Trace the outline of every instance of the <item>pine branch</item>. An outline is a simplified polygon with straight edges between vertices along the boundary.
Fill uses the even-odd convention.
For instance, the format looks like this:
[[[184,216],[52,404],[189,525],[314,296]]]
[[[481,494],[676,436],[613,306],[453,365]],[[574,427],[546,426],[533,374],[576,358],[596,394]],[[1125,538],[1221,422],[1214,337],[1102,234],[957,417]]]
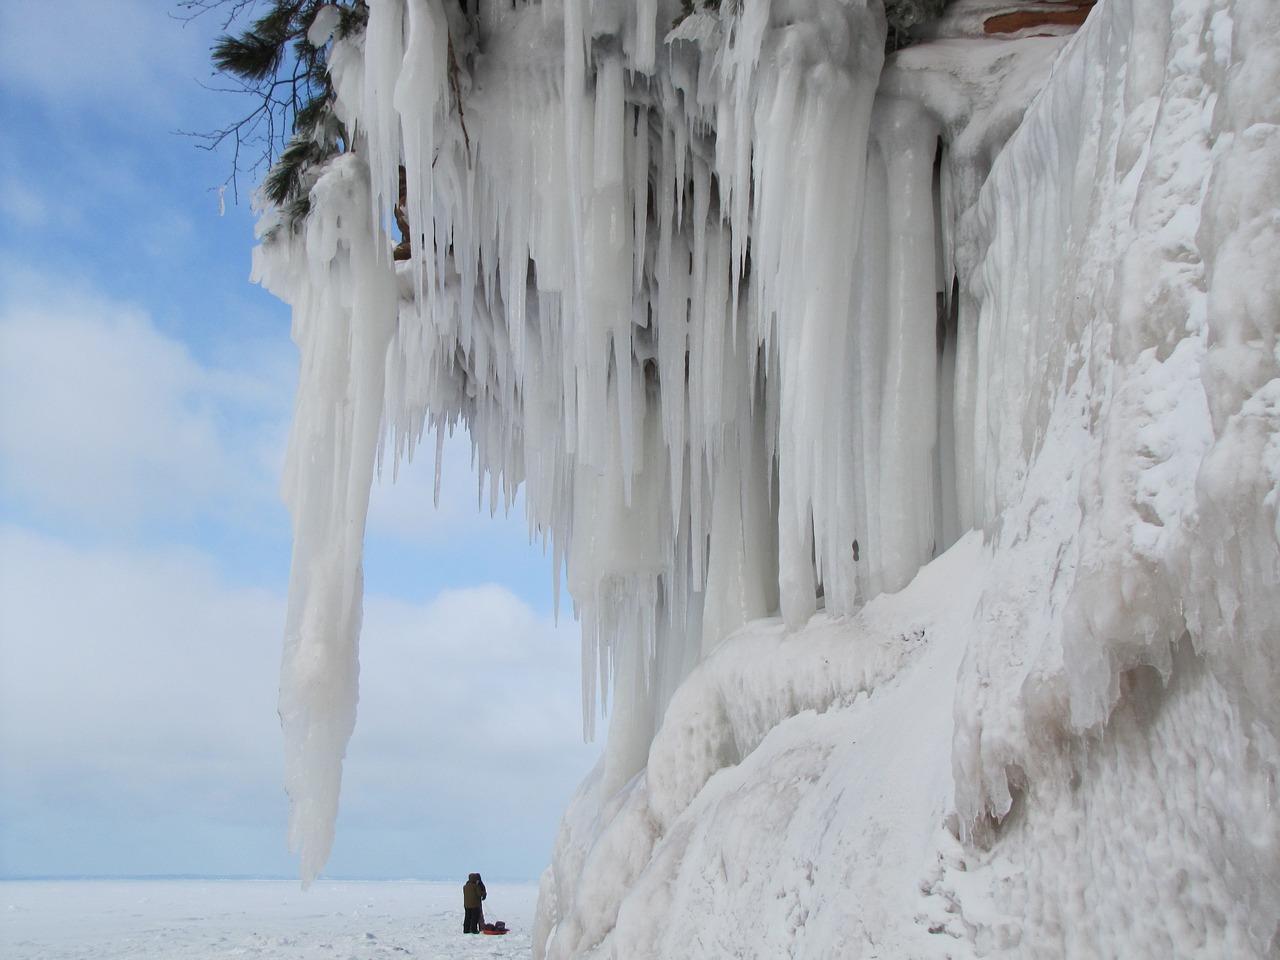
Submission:
[[[326,49],[313,47],[306,36],[318,10],[332,2],[340,11],[338,36],[346,36],[362,27],[368,18],[365,0],[181,0],[178,5],[187,19],[217,11],[224,15],[224,34],[218,37],[210,53],[217,71],[234,81],[234,92],[250,97],[254,104],[243,118],[211,133],[197,134],[209,150],[232,144],[232,169],[228,179],[238,200],[238,175],[256,172],[265,165],[271,171],[264,185],[265,195],[281,197],[280,202],[293,201],[303,182],[298,171],[317,160],[315,149],[293,149],[295,140],[323,140],[325,155],[331,155],[347,137],[325,113],[334,96],[325,61]],[[273,168],[287,158],[289,163],[277,177]],[[248,25],[236,30],[237,25],[250,18]]]
[[[263,81],[274,76],[281,64],[283,52],[278,42],[250,30],[238,37],[225,35],[216,41],[211,54],[214,64],[219,71],[231,74],[248,82]]]

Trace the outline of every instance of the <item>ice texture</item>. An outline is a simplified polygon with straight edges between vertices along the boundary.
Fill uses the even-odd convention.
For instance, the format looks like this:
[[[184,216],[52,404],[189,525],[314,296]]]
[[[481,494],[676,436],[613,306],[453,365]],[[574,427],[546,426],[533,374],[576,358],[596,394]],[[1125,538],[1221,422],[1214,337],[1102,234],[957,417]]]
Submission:
[[[397,289],[395,274],[374,236],[367,165],[354,151],[335,159],[311,191],[315,208],[301,232],[275,238],[270,255],[256,257],[255,276],[272,291],[288,290],[295,306],[292,334],[301,354],[299,389],[283,481],[283,496],[294,520],[294,541],[282,668],[280,715],[288,752],[286,785],[291,799],[289,848],[300,853],[302,876],[310,882],[326,861],[332,845],[345,747],[354,728],[357,696],[359,631],[362,613],[362,560],[364,531],[382,417],[385,357],[395,324]]]
[[[411,457],[422,438],[466,427],[494,510],[523,492],[532,536],[545,542],[582,623],[584,724],[610,710],[606,752],[569,807],[541,890],[536,957],[907,956],[911,957],[1280,956],[1280,817],[1277,812],[1280,551],[1277,326],[1280,321],[1280,10],[1269,0],[1106,0],[1074,35],[984,37],[981,17],[1012,5],[956,0],[918,43],[884,58],[886,22],[878,0],[743,0],[683,16],[675,0],[552,0],[460,6],[438,0],[370,0],[367,30],[334,43],[330,64],[351,147],[318,176],[305,224],[268,230],[258,276],[291,304],[304,365],[286,486],[296,531],[282,696],[294,836],[310,878],[328,855],[345,742],[354,724],[361,539],[369,481],[383,460]],[[386,234],[404,166],[411,258],[394,265]]]

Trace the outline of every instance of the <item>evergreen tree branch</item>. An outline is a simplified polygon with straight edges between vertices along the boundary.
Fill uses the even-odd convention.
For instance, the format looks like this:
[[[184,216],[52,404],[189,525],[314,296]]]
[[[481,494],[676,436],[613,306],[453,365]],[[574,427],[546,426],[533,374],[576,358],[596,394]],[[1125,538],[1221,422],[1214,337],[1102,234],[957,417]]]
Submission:
[[[233,82],[229,91],[249,98],[252,106],[242,118],[215,131],[193,134],[205,149],[216,150],[231,144],[231,170],[223,187],[230,185],[237,201],[239,176],[248,175],[255,179],[264,167],[269,171],[268,199],[284,184],[291,192],[288,202],[297,198],[291,194],[304,185],[297,164],[309,165],[337,151],[347,138],[336,121],[330,122],[333,93],[325,62],[326,49],[313,47],[306,35],[318,11],[326,5],[336,6],[341,14],[339,36],[361,27],[368,13],[364,0],[178,0],[179,15],[188,20],[216,12],[221,15],[224,33],[217,38],[210,55],[219,73]],[[324,149],[308,148],[290,149],[295,139],[311,139],[324,138]],[[277,163],[285,163],[289,169],[278,177],[269,177]]]

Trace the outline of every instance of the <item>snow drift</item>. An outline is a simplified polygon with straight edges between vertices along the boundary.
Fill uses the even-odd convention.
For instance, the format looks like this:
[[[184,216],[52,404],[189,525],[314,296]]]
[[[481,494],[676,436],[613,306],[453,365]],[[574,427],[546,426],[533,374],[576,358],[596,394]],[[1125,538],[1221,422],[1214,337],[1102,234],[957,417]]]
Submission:
[[[255,275],[292,305],[303,367],[285,492],[295,519],[295,555],[281,697],[295,840],[306,878],[320,870],[331,842],[343,753],[355,716],[362,532],[370,479],[385,457],[411,457],[424,434],[466,426],[496,509],[523,490],[533,535],[546,541],[583,622],[585,718],[612,711],[606,754],[567,812],[543,886],[535,951],[539,957],[910,956],[1280,956],[1280,818],[1277,814],[1280,536],[1277,354],[1280,166],[1280,13],[1269,0],[1103,0],[1079,30],[1041,25],[989,37],[993,13],[1063,6],[959,0],[915,32],[923,41],[885,57],[886,16],[878,0],[744,0],[682,15],[676,2],[370,0],[367,30],[332,42],[317,19],[352,144],[316,176],[304,221],[268,210]],[[400,263],[385,232],[397,206],[409,226]]]

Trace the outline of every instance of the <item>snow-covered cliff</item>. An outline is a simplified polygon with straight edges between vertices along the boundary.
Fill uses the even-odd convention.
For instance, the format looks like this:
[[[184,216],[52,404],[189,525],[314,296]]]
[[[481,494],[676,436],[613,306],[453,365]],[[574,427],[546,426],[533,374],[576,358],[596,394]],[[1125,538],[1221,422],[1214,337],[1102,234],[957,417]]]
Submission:
[[[362,531],[370,478],[381,457],[409,455],[425,431],[467,426],[498,506],[522,486],[534,534],[549,541],[584,627],[584,715],[607,701],[612,717],[605,756],[568,811],[544,882],[537,949],[545,957],[1268,956],[1280,952],[1280,817],[1277,813],[1280,533],[1276,412],[1280,177],[1280,13],[1269,0],[1102,0],[1080,29],[1033,26],[987,35],[1012,7],[1059,13],[1064,5],[956,1],[909,46],[885,58],[885,15],[877,0],[741,0],[681,17],[677,2],[370,0],[367,30],[334,43],[328,58],[352,144],[317,177],[305,221],[265,225],[258,275],[293,306],[303,368],[287,484],[296,542],[282,697],[295,837],[311,876],[329,853],[344,748],[354,720]],[[402,262],[384,232],[397,205],[410,226]]]

